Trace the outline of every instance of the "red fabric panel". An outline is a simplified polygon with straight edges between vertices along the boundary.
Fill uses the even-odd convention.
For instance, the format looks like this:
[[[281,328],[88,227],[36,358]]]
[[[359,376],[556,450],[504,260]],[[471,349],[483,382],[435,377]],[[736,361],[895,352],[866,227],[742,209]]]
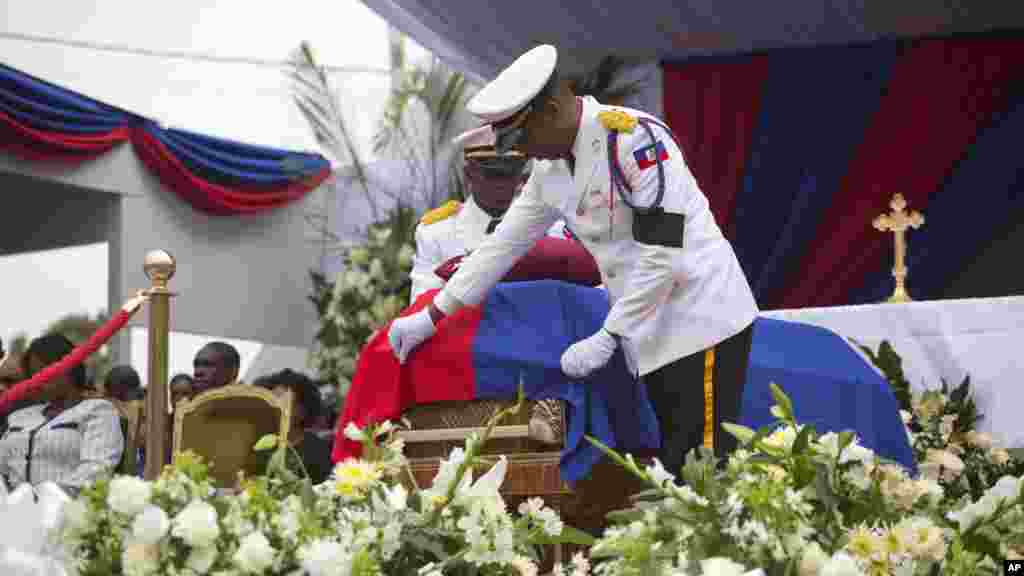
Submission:
[[[137,155],[160,179],[165,185],[196,208],[212,214],[229,215],[256,213],[279,207],[302,197],[315,188],[331,174],[328,168],[309,178],[295,182],[280,190],[251,192],[231,189],[207,181],[195,175],[160,142],[143,128],[138,128],[131,133]]]
[[[129,313],[120,309],[114,316],[91,336],[89,340],[77,347],[70,353],[59,361],[46,367],[27,380],[22,381],[14,385],[0,395],[0,413],[4,413],[13,404],[35,394],[51,380],[63,375],[82,362],[102,346],[118,331],[126,324],[131,317]]]
[[[732,238],[732,221],[737,192],[741,185],[753,128],[759,114],[761,87],[768,74],[767,56],[759,55],[732,62],[705,62],[685,64],[664,64],[663,69],[663,105],[666,122],[682,145],[686,162],[709,201],[712,212],[727,238]]]
[[[65,134],[39,130],[23,124],[6,114],[0,111],[0,148],[11,152],[29,160],[50,161],[65,161],[78,162],[100,155],[120,143],[128,140],[131,130],[127,127],[120,127],[104,134],[90,135]]]
[[[547,237],[539,240],[514,266],[504,277],[502,281],[509,282],[539,280],[559,280],[579,285],[596,286],[602,283],[600,272],[592,255],[578,241],[552,237]],[[458,256],[447,261],[435,270],[435,274],[446,281],[454,274],[464,257]]]
[[[979,130],[989,122],[993,114],[1007,105],[1006,82],[1024,76],[1024,43],[1014,40],[968,40],[925,40],[914,44],[894,65],[887,92],[852,159],[830,209],[822,216],[816,237],[791,280],[785,284],[790,288],[770,300],[779,307],[790,308],[844,304],[849,287],[858,285],[865,274],[876,268],[882,250],[892,250],[892,235],[875,231],[870,222],[880,213],[889,211],[888,205],[894,192],[904,194],[910,209],[924,211],[931,194],[937,191],[976,137]]]
[[[475,396],[475,374],[473,368],[473,341],[482,316],[482,308],[466,306],[440,322],[435,335],[425,342],[410,355],[405,365],[400,365],[391,348],[387,334],[390,324],[373,336],[359,356],[355,373],[341,415],[338,419],[332,457],[334,462],[360,456],[361,445],[344,437],[344,428],[352,421],[362,429],[366,424],[398,419],[405,410],[415,405],[435,402],[472,400]],[[439,291],[435,289],[423,293],[401,316],[411,315],[428,306]]]

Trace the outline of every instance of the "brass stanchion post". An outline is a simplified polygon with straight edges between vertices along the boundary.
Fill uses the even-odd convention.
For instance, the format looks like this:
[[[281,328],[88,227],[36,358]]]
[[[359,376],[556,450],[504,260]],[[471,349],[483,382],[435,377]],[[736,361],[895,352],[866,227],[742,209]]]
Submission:
[[[170,445],[170,417],[168,383],[169,310],[171,293],[168,289],[168,282],[176,270],[175,260],[167,251],[153,250],[145,256],[144,271],[151,282],[149,309],[150,314],[148,328],[148,374],[146,404],[146,457],[144,475],[147,480],[156,480],[166,463]]]

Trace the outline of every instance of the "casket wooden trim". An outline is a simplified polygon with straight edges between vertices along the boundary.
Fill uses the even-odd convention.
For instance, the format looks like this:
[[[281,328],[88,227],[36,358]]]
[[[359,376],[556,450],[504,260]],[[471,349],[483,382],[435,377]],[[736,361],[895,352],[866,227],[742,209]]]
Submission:
[[[535,497],[550,498],[563,496],[571,493],[568,487],[560,478],[559,466],[560,456],[558,452],[550,453],[507,454],[508,466],[504,482],[500,490],[504,497]],[[429,486],[439,469],[440,462],[439,458],[423,458],[409,460],[412,473],[419,486]],[[484,458],[493,461],[494,457]]]
[[[398,432],[399,437],[410,443],[423,442],[456,441],[464,440],[474,433],[481,435],[486,431],[486,427],[465,427],[458,428],[427,430],[402,430]],[[529,438],[529,425],[509,425],[507,426],[497,426],[492,430],[491,438]]]

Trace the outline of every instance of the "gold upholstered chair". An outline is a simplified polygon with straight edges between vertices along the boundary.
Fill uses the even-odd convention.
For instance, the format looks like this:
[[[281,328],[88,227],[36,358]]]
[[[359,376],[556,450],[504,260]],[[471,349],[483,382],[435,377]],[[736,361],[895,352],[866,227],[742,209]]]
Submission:
[[[190,400],[180,402],[175,406],[173,444],[173,452],[193,451],[210,465],[210,476],[218,488],[234,489],[237,485],[239,473],[243,472],[248,477],[263,474],[263,459],[254,450],[254,445],[264,435],[273,434],[286,438],[290,427],[292,407],[292,392],[278,394],[259,387],[241,384],[234,384],[201,393]]]

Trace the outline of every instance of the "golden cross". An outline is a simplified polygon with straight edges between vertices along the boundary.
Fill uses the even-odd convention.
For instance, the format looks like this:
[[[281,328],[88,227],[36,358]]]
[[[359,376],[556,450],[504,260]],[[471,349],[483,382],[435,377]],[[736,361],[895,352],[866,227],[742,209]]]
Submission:
[[[918,211],[905,212],[907,204],[902,194],[896,193],[889,204],[894,212],[880,215],[873,220],[874,229],[885,232],[893,232],[895,237],[895,259],[892,271],[896,284],[894,292],[887,302],[909,302],[911,299],[906,289],[905,284],[907,269],[905,262],[906,245],[905,234],[908,228],[918,229],[925,222],[924,218]]]

